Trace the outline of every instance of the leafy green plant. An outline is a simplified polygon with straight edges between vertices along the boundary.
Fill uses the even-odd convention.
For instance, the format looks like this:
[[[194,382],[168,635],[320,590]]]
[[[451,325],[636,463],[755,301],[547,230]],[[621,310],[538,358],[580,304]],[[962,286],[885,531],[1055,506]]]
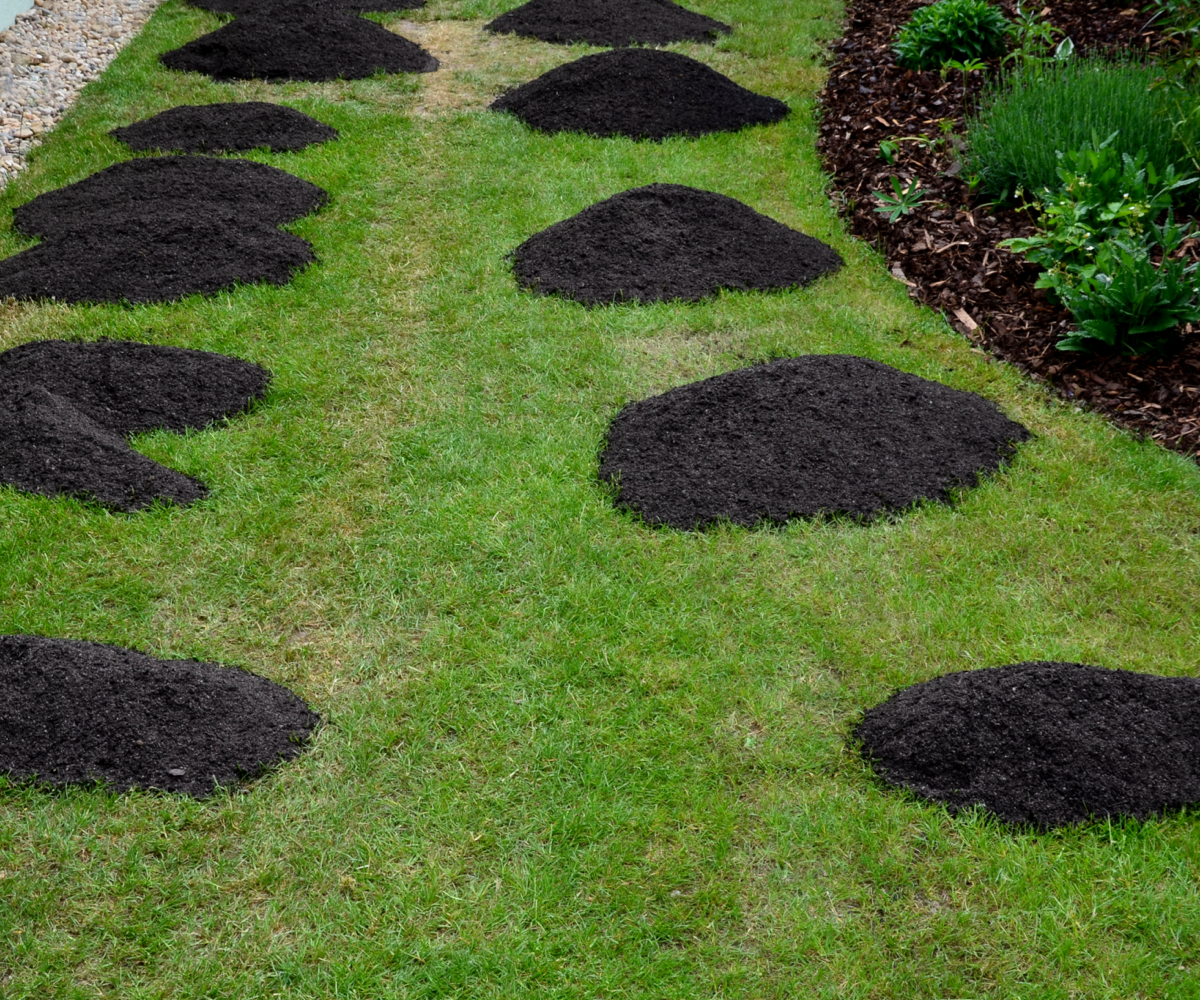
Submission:
[[[874,210],[887,216],[889,223],[893,224],[902,216],[910,213],[921,204],[925,193],[919,189],[917,179],[913,179],[906,188],[902,188],[899,179],[893,175],[890,179],[894,194],[890,195],[884,192],[875,192],[875,196],[880,203]]]
[[[1077,58],[1022,65],[1005,73],[984,92],[978,113],[968,122],[968,168],[981,177],[985,191],[998,202],[1010,202],[1024,193],[1058,187],[1059,152],[1083,149],[1095,136],[1117,134],[1111,145],[1118,155],[1144,156],[1161,171],[1172,165],[1181,168],[1190,161],[1171,119],[1174,97],[1151,88],[1158,75],[1154,66]]]
[[[1006,47],[1009,23],[1000,9],[983,0],[939,0],[939,2],[918,9],[896,35],[893,45],[898,64],[907,68],[922,70],[938,68],[953,60],[961,62],[1003,55]]]
[[[1108,349],[1127,354],[1155,353],[1164,349],[1174,337],[1176,329],[1184,323],[1200,322],[1200,289],[1197,282],[1197,264],[1166,257],[1156,266],[1149,245],[1112,239],[1099,247],[1094,266],[1081,276],[1077,284],[1063,286],[1060,293],[1064,303],[1071,312],[1079,328],[1058,343],[1059,349],[1072,351]]]
[[[1178,87],[1187,87],[1200,81],[1200,0],[1154,0],[1155,13],[1150,22],[1161,29],[1176,45],[1176,50],[1165,64],[1167,76],[1165,81]]]

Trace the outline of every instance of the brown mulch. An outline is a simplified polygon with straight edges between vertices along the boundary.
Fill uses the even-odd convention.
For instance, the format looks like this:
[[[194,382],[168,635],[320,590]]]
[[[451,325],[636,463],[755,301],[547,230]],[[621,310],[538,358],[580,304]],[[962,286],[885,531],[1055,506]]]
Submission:
[[[819,147],[834,178],[835,196],[853,232],[885,253],[893,275],[907,284],[912,297],[942,311],[958,330],[999,358],[1014,363],[1035,379],[1050,382],[1066,397],[1097,410],[1177,451],[1200,453],[1200,331],[1185,329],[1180,350],[1158,358],[1090,355],[1058,351],[1054,346],[1070,326],[1070,315],[1033,287],[1041,270],[1018,255],[995,248],[999,241],[1035,232],[1031,215],[984,205],[958,177],[957,151],[964,128],[961,73],[915,72],[897,67],[891,49],[892,36],[921,4],[920,0],[855,0],[848,9],[845,37],[834,43],[830,76],[822,96],[824,111]],[[1150,14],[1103,0],[1066,0],[1043,14],[1071,37],[1080,53],[1120,48],[1158,51],[1171,44],[1149,24]],[[876,210],[875,191],[891,192],[889,177],[896,175],[905,187],[915,176],[927,194],[921,206],[892,225]],[[903,140],[894,165],[885,163],[878,152],[880,140],[917,137],[943,138],[943,123],[954,126],[949,138],[934,147]],[[977,72],[968,81],[968,101],[975,102],[984,80]]]

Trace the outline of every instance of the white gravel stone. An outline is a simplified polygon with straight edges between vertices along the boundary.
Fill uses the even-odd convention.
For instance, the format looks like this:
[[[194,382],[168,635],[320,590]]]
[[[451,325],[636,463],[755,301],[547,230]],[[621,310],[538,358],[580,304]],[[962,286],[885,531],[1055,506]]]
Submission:
[[[101,74],[124,45],[141,29],[161,0],[36,0],[31,10],[18,14],[12,27],[0,33],[0,188],[24,167],[27,154],[64,115],[80,90]]]

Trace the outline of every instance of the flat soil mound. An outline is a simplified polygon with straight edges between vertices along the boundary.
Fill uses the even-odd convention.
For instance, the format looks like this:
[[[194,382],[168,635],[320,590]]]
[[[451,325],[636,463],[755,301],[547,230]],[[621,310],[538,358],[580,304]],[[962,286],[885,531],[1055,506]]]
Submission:
[[[513,269],[520,285],[543,294],[558,294],[591,305],[624,301],[699,300],[722,290],[766,290],[799,287],[842,267],[842,257],[828,245],[779,223],[724,195],[673,184],[655,184],[622,192],[534,235],[513,252]]]
[[[337,130],[290,107],[263,102],[236,102],[174,107],[150,118],[113,130],[109,133],[135,151],[159,150],[186,153],[225,153],[267,148],[274,152],[298,151],[310,145],[338,139]]]
[[[366,78],[379,73],[420,73],[436,71],[439,62],[420,46],[370,20],[355,16],[322,16],[302,11],[295,19],[261,15],[239,17],[223,27],[159,57],[162,63],[173,70],[205,73],[218,81],[247,79],[317,81]]]
[[[924,500],[948,501],[954,488],[975,486],[981,476],[996,470],[1030,432],[1004,416],[994,404],[972,393],[959,391],[867,359],[845,355],[813,355],[750,367],[684,386],[625,407],[614,420],[600,461],[599,478],[617,487],[617,505],[638,512],[647,523],[690,531],[725,519],[744,526],[821,515],[846,515],[865,519]]]
[[[1007,822],[1045,829],[1109,817],[1146,817],[1200,803],[1200,681],[1190,678],[1170,678],[1062,662],[1028,662],[1008,666],[954,673],[903,689],[867,713],[855,732],[865,757],[886,782],[957,809],[981,805]]]
[[[19,781],[28,780],[56,786],[102,783],[121,793],[134,788],[155,789],[203,797],[299,755],[321,718],[290,690],[242,669],[189,660],[162,660],[112,645],[20,635],[0,636],[0,771]]]
[[[790,112],[784,102],[749,91],[704,64],[680,54],[655,49],[625,48],[589,56],[559,67],[501,96],[491,107],[498,111],[509,111],[535,129],[550,132],[581,132],[602,137],[623,135],[636,139],[662,139],[672,136],[696,136],[715,132],[736,131],[750,125],[776,123]]]
[[[63,398],[35,385],[20,392],[0,392],[0,482],[24,491],[50,496],[69,496],[98,503],[115,510],[132,512],[146,508],[156,501],[187,505],[208,494],[203,483],[158,464],[133,450],[122,436],[96,422]]]
[[[599,46],[658,45],[681,41],[712,42],[718,35],[733,31],[730,26],[665,0],[532,0],[487,24],[486,30],[496,33],[509,33],[559,44],[586,43]]]
[[[216,212],[210,219],[184,212],[149,222],[139,219],[67,232],[0,262],[0,295],[27,300],[54,300],[71,303],[144,303],[173,301],[191,294],[212,294],[232,290],[240,283],[266,282],[282,286],[316,259],[310,244],[296,236],[265,225],[245,224]]]
[[[226,212],[237,221],[274,227],[294,221],[322,207],[329,197],[321,188],[275,167],[251,161],[193,156],[166,156],[128,160],[98,172],[76,183],[40,195],[14,210],[14,227],[31,236],[51,237],[92,225],[104,227],[134,219],[152,222],[163,217],[173,220],[181,213],[192,213],[200,224],[217,212]]]
[[[0,392],[38,385],[69,401],[77,410],[114,433],[125,436],[156,429],[176,431],[200,430],[244,411],[264,397],[272,374],[261,366],[224,355],[197,350],[113,340],[88,343],[48,340],[24,344],[0,353]]]
[[[337,14],[357,14],[369,12],[391,12],[416,9],[425,6],[426,0],[188,0],[191,6],[217,13],[239,16],[257,15],[278,16],[294,16],[298,10],[321,9]]]

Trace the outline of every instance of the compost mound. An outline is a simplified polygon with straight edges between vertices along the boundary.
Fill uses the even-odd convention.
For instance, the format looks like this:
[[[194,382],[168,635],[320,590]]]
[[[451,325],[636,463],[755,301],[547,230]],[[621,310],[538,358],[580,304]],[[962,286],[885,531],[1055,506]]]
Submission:
[[[192,215],[199,223],[216,213],[228,213],[234,222],[275,227],[292,222],[322,207],[329,197],[321,188],[275,167],[251,161],[193,156],[167,156],[135,159],[116,164],[71,185],[40,195],[14,210],[14,226],[30,236],[52,237],[93,225],[101,229],[135,219],[152,223],[166,218],[172,226],[179,215]]]
[[[602,137],[622,135],[637,139],[659,140],[672,136],[696,136],[717,132],[732,132],[751,125],[776,123],[790,112],[784,102],[749,91],[700,62],[676,53],[654,49],[628,48],[588,56],[559,67],[503,95],[491,107],[498,111],[509,111],[535,129],[550,132],[582,132]]]
[[[302,9],[293,16],[253,15],[239,17],[221,28],[160,56],[160,61],[170,69],[203,73],[218,81],[257,79],[272,81],[328,81],[338,79],[362,79],[378,73],[420,73],[436,71],[439,61],[417,44],[363,17],[334,15]]]
[[[659,45],[682,41],[711,42],[719,35],[733,31],[729,25],[694,12],[666,0],[532,0],[486,24],[486,30],[496,33],[509,33],[559,44],[586,43],[599,46]]]
[[[189,0],[190,5],[216,13],[240,16],[255,15],[294,16],[298,9],[323,9],[333,14],[358,14],[368,12],[391,12],[418,9],[425,5],[426,0]]]
[[[338,139],[337,130],[290,107],[263,102],[234,102],[172,108],[150,118],[113,130],[109,133],[135,151],[161,150],[188,153],[225,153],[267,148],[274,152],[300,151],[310,145]]]
[[[600,462],[599,478],[616,486],[618,506],[638,512],[647,523],[691,531],[724,520],[749,527],[820,515],[847,515],[864,520],[924,500],[947,501],[955,488],[975,486],[982,475],[995,471],[1030,434],[986,400],[863,358],[844,355],[815,355],[758,365],[680,387],[624,408],[613,421]]]
[[[716,193],[673,184],[656,184],[620,193],[534,235],[513,252],[513,268],[520,285],[543,294],[557,294],[591,305],[631,300],[643,302],[678,299],[696,301],[721,290],[769,290],[802,286],[843,266],[842,258],[829,246],[758,213],[739,201]]]
[[[204,797],[299,755],[321,718],[290,690],[239,668],[189,660],[162,660],[116,646],[22,635],[0,636],[0,771],[13,779],[58,786],[101,783],[120,793],[137,787]]]
[[[141,158],[115,165],[70,186],[40,195],[14,211],[14,228],[47,241],[0,262],[0,296],[73,302],[162,302],[197,293],[210,294],[231,289],[239,283],[269,282],[281,286],[315,259],[310,243],[275,228],[317,209],[328,199],[322,188],[273,167],[249,161],[190,156]]]
[[[205,485],[140,455],[125,441],[126,436],[154,429],[198,430],[243,411],[264,396],[271,374],[260,366],[209,352],[117,341],[86,343],[41,340],[0,353],[0,482],[29,492],[77,497],[130,513],[159,501],[186,505],[208,494]]]
[[[0,353],[0,391],[36,384],[69,401],[76,409],[114,433],[126,436],[160,428],[178,432],[198,430],[247,410],[253,403],[264,398],[272,374],[265,368],[239,359],[205,351],[112,340],[89,343],[48,340],[24,344]]]
[[[950,674],[906,688],[867,712],[854,734],[862,741],[862,753],[886,782],[957,810],[980,805],[1009,823],[1047,829],[1098,819],[1128,817],[1141,819],[1200,803],[1200,681],[1190,678],[1169,678],[1062,662],[1029,662]]]
[[[207,495],[207,488],[200,482],[161,465],[135,452],[123,438],[90,418],[65,399],[38,385],[24,391],[0,394],[0,482],[28,492],[51,496],[69,496],[92,501],[116,510],[132,512],[146,508],[156,501],[186,505]]]

